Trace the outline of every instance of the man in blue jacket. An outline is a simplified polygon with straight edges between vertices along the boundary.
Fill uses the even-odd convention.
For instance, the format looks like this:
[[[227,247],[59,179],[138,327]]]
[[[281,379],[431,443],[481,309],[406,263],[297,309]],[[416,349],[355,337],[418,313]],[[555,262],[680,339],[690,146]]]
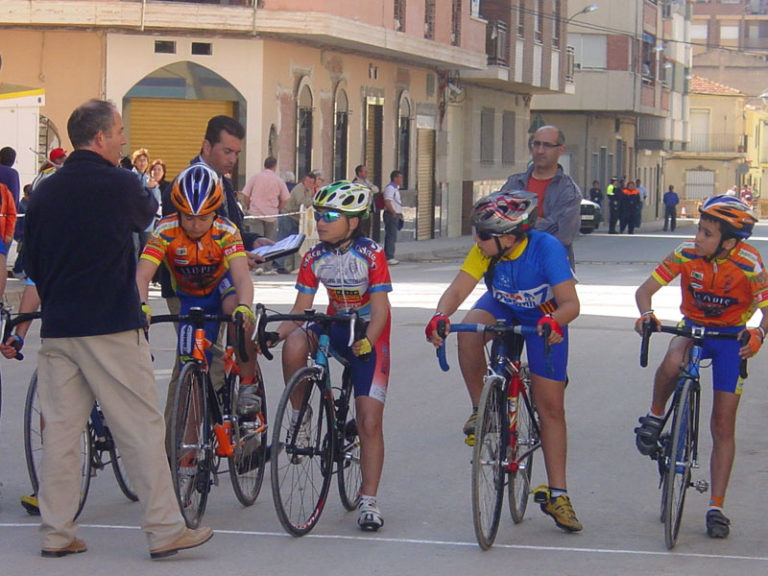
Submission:
[[[502,191],[526,190],[537,194],[539,211],[535,229],[547,232],[558,238],[567,250],[570,266],[575,269],[574,251],[572,245],[579,231],[580,225],[580,208],[582,196],[581,191],[571,177],[566,174],[558,162],[559,158],[565,151],[565,136],[557,126],[545,125],[537,130],[529,142],[532,159],[531,165],[526,172],[512,175],[502,187]]]

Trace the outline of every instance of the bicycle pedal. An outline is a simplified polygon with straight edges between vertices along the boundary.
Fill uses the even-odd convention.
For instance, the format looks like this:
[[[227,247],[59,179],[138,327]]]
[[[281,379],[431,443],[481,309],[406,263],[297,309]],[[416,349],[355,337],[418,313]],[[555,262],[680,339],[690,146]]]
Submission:
[[[533,499],[535,503],[542,504],[547,504],[549,501],[549,489],[546,487],[539,487],[533,490]]]
[[[705,493],[709,488],[709,482],[705,480],[698,480],[692,483],[692,487],[698,491],[700,493]]]
[[[471,434],[466,436],[464,441],[466,445],[470,446],[474,446],[475,442],[475,435]]]

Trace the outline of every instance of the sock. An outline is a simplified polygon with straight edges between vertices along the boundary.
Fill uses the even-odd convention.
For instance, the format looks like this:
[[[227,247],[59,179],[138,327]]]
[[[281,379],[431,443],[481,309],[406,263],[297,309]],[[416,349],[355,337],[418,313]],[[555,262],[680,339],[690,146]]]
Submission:
[[[549,490],[550,497],[550,501],[554,501],[557,498],[562,495],[567,495],[567,490],[558,489],[550,487]]]
[[[365,495],[361,494],[360,496],[359,507],[364,506],[362,505],[376,506],[377,500],[376,501],[376,496]]]
[[[718,509],[722,511],[724,507],[724,497],[711,496],[709,503],[709,510],[714,509]]]
[[[250,377],[246,378],[241,378],[240,385],[242,387],[254,384],[254,377]]]
[[[655,412],[652,407],[651,407],[647,415],[650,416],[654,417],[658,419],[662,419],[664,416],[664,410],[663,410],[659,413]]]

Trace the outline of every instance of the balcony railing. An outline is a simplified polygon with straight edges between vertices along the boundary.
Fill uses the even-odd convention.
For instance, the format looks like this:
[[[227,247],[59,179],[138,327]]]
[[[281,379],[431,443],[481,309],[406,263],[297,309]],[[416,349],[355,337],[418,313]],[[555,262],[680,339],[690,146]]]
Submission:
[[[705,133],[692,133],[687,151],[707,153],[741,153],[744,149],[744,135],[737,133],[716,133],[709,132]]]
[[[574,83],[575,63],[575,48],[572,46],[567,46],[565,56],[565,81],[568,83]]]
[[[165,2],[179,3],[202,4],[224,5],[233,6],[241,6],[252,7],[254,4],[261,5],[263,0],[149,0],[149,2],[156,2],[160,1]]]
[[[493,21],[488,23],[486,30],[486,52],[489,65],[503,66],[507,66],[509,62],[509,36],[507,23],[503,21]]]

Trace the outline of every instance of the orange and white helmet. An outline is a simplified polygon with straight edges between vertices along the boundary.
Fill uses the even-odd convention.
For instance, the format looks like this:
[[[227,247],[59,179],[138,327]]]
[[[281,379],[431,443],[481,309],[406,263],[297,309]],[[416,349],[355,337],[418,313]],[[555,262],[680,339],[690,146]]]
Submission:
[[[190,166],[181,172],[174,181],[171,193],[171,201],[181,213],[193,215],[204,215],[215,211],[223,203],[223,190],[219,177],[214,170],[201,162]]]

